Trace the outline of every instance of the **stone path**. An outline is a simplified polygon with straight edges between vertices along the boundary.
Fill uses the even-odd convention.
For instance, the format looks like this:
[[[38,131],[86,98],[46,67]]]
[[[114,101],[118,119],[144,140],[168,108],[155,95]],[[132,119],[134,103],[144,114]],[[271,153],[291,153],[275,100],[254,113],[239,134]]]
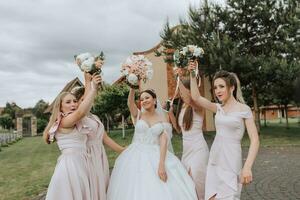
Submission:
[[[300,147],[265,147],[260,149],[259,153],[254,166],[253,171],[254,180],[251,185],[244,187],[242,193],[241,200],[295,200],[300,199]],[[46,194],[42,194],[37,197],[33,200],[43,200]],[[244,157],[246,156],[248,149],[243,149]]]

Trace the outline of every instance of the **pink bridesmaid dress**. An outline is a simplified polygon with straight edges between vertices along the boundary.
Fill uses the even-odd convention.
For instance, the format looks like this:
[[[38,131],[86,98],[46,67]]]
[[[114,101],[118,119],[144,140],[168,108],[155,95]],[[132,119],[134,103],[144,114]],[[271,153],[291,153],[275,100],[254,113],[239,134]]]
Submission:
[[[104,127],[103,125],[97,116],[92,114],[90,114],[82,120],[83,126],[89,130],[87,142],[87,152],[89,156],[89,166],[91,194],[92,200],[106,200],[106,192],[108,187],[109,179],[109,165],[107,157],[103,143]]]
[[[185,167],[187,171],[190,171],[193,180],[196,186],[196,190],[197,194],[199,200],[203,200],[205,195],[205,184],[206,170],[208,161],[209,151],[208,147],[203,135],[202,128],[203,120],[202,116],[197,113],[193,110],[193,120],[191,130],[185,131],[182,124],[183,122],[183,118],[186,108],[182,108],[180,113],[178,122],[182,132],[183,143],[183,147],[182,162]]]
[[[55,137],[58,146],[61,152],[61,154],[58,159],[57,164],[49,185],[46,197],[46,200],[91,200],[90,188],[88,160],[87,147],[86,149],[87,136],[88,130],[83,126],[81,121],[77,123],[72,132],[68,133],[62,133],[58,131],[60,119],[55,122],[55,123],[49,131],[51,140]]]
[[[248,118],[252,118],[252,113],[249,107],[246,111],[238,112],[230,112],[226,113],[223,109],[220,104],[216,104],[217,106],[217,110],[215,118],[216,134],[214,141],[211,148],[207,170],[205,193],[205,199],[208,199],[215,195],[216,195],[215,199],[234,200],[239,200],[241,192],[242,186],[239,181],[239,177],[242,167],[242,161],[241,140],[245,132],[245,128],[244,119]]]

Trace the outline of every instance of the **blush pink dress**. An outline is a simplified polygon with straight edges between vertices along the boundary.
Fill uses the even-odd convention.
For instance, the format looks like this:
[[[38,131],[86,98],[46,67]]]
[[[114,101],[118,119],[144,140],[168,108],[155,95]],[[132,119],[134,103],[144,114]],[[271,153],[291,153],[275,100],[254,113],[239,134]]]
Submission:
[[[81,121],[77,123],[72,132],[68,133],[62,133],[58,131],[59,126],[61,117],[55,123],[49,131],[51,140],[55,137],[58,146],[62,154],[59,156],[55,170],[50,182],[46,196],[46,200],[57,200],[61,199],[66,200],[90,200],[91,198],[90,188],[89,161],[88,163],[89,158],[86,147],[87,137],[88,130],[84,127]]]
[[[204,138],[202,130],[203,117],[193,110],[193,119],[192,126],[190,130],[185,131],[183,127],[183,118],[186,108],[182,108],[180,113],[178,121],[182,131],[183,145],[182,163],[185,167],[187,171],[190,171],[193,180],[196,186],[196,190],[197,194],[199,200],[203,200],[205,195],[205,184],[206,170],[208,161],[209,151],[208,146]]]
[[[87,150],[89,157],[89,165],[90,182],[91,196],[93,200],[106,200],[106,194],[109,181],[109,165],[107,157],[103,143],[103,136],[105,131],[103,125],[97,116],[92,114],[90,114],[82,120],[84,128],[88,129]]]
[[[242,167],[242,161],[241,140],[245,132],[245,128],[244,119],[252,118],[252,113],[250,108],[248,106],[247,110],[240,112],[230,112],[226,113],[223,109],[220,104],[216,104],[217,106],[217,110],[215,118],[216,136],[212,145],[211,149],[208,163],[206,180],[205,189],[205,199],[208,199],[215,195],[216,195],[215,199],[234,200],[239,200],[241,192],[242,186],[239,181],[239,177]]]

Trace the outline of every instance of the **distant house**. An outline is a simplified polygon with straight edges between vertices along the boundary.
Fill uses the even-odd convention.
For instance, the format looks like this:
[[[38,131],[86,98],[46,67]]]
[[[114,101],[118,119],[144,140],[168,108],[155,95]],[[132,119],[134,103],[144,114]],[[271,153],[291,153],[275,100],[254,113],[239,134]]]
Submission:
[[[283,118],[286,116],[285,110],[283,105],[280,106],[276,105],[270,105],[268,106],[264,106],[260,107],[261,114],[260,118],[262,119],[271,120]],[[300,117],[300,108],[297,107],[293,105],[288,105],[288,110],[287,115],[289,118],[293,118]]]
[[[78,77],[76,77],[76,78],[67,83],[58,95],[62,93],[63,92],[70,92],[74,87],[83,86],[84,86],[82,82],[80,81]],[[54,103],[57,97],[56,97],[46,110],[45,109],[44,113],[51,113],[52,109],[53,109]]]
[[[164,50],[161,42],[154,47],[148,50],[140,52],[134,52],[133,55],[143,55],[148,58],[150,62],[152,62],[154,71],[153,78],[145,83],[142,82],[141,86],[141,90],[144,90],[150,88],[155,90],[158,97],[161,102],[165,102],[168,99],[173,97],[175,92],[176,86],[176,80],[173,73],[173,63],[166,63],[163,56],[157,57],[155,52]],[[211,92],[211,86],[210,82],[207,77],[202,76],[202,82],[200,90],[202,95],[209,99],[212,99]],[[207,131],[211,131],[215,130],[213,117],[213,113],[205,110],[203,129]],[[123,75],[112,84],[119,84],[126,80]]]

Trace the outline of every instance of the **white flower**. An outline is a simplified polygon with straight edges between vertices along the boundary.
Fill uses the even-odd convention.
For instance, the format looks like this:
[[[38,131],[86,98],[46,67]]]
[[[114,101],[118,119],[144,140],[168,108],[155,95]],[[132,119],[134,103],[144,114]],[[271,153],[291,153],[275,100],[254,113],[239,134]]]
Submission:
[[[132,61],[131,57],[128,57],[125,62],[126,65],[130,65],[133,64],[133,59]]]
[[[146,58],[142,55],[138,55],[137,58],[139,60],[144,60]]]
[[[135,55],[133,55],[129,58],[133,61],[138,61],[139,60],[139,56]]]
[[[85,60],[86,60],[91,57],[93,56],[89,53],[82,53],[76,56],[76,61],[77,59],[80,60],[81,65]]]
[[[153,70],[151,69],[149,70],[147,70],[146,73],[146,77],[148,80],[152,79],[153,75]]]
[[[148,59],[146,60],[145,61],[145,65],[146,65],[149,67],[147,68],[151,68],[152,64]]]
[[[182,51],[184,50],[180,51],[180,55],[181,53],[184,57],[186,55],[186,51]]]
[[[91,71],[94,63],[94,57],[89,57],[89,58],[82,62],[81,66],[80,67],[82,71],[87,72]]]
[[[193,53],[196,47],[195,45],[189,45],[187,46],[189,50],[189,51]]]
[[[188,47],[183,47],[182,52],[184,52],[183,56],[184,55],[188,52]]]
[[[122,74],[126,76],[130,73],[127,71],[129,70],[125,69],[123,71],[122,69]]]
[[[138,77],[134,74],[129,74],[127,77],[128,82],[133,85],[137,85]]]
[[[199,48],[195,48],[194,53],[193,51],[193,56],[198,57],[202,56],[201,55],[201,49]]]

